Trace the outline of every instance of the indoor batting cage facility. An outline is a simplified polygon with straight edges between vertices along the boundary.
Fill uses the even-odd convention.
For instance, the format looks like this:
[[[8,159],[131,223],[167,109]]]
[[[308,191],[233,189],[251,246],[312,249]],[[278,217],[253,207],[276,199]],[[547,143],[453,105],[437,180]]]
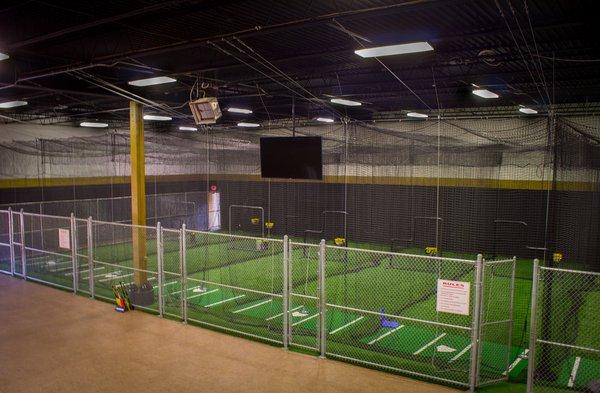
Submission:
[[[113,51],[96,48],[74,63],[57,49],[55,65],[31,60],[31,73],[16,67],[28,54],[19,47],[39,47],[38,41],[6,44],[7,55],[0,36],[0,67],[7,65],[18,77],[0,82],[0,243],[0,273],[110,303],[125,293],[133,308],[165,318],[299,352],[471,391],[558,392],[600,392],[600,118],[597,43],[578,39],[592,29],[589,19],[561,0],[545,10],[543,1],[501,1],[367,2],[339,6],[317,1],[301,20],[302,3],[242,5],[138,2],[170,16],[167,22],[125,27],[131,6],[108,2],[121,16],[105,23],[133,34],[128,44],[118,41]],[[174,42],[175,20],[197,22],[224,13],[232,27],[212,27]],[[318,144],[316,161],[287,176],[269,175],[309,160],[309,140]],[[69,42],[73,21],[65,21],[62,29],[39,42]],[[98,26],[80,27],[101,42],[114,38],[100,20]],[[267,142],[290,143],[291,150],[267,153]],[[439,33],[417,33],[427,22],[437,22]],[[408,39],[390,38],[390,29],[409,32]],[[572,44],[564,55],[560,50],[561,34]],[[28,5],[0,10],[6,16]],[[473,27],[458,26],[456,21],[466,19]],[[244,23],[242,14],[257,23]],[[280,159],[268,168],[273,155]]]

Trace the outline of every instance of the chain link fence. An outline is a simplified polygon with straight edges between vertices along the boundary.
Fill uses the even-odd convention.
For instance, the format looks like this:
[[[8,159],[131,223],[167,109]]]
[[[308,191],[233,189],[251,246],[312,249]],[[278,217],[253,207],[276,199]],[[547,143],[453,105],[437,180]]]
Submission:
[[[11,212],[8,210],[0,210],[0,272],[7,274],[12,274],[11,261],[11,222],[10,224]]]
[[[600,336],[598,332],[600,325],[600,273],[544,267],[540,267],[536,261],[534,268],[534,281],[530,345],[527,392],[595,392],[600,391]]]
[[[358,363],[463,386],[470,386],[473,369],[472,351],[475,308],[477,303],[476,261],[431,257],[327,246],[325,257],[325,290],[327,298],[326,326],[327,336],[327,355]],[[458,286],[466,296],[458,301],[463,301],[461,314],[439,312],[440,305],[436,298],[440,285]]]
[[[178,290],[179,296],[183,296],[186,320],[206,326],[283,345],[283,272],[284,244],[283,240],[258,237],[237,236],[225,234],[194,231],[185,229],[184,233],[185,267],[185,280],[183,288]]]
[[[8,239],[8,271],[23,272],[27,278],[110,301],[114,300],[112,285],[125,285],[135,307],[163,316],[314,353],[355,363],[471,388],[507,379],[507,373],[522,349],[510,346],[515,270],[515,259],[489,261],[415,255],[328,245],[323,240],[317,244],[278,239],[205,232],[187,229],[167,229],[160,226],[140,226],[78,218],[0,211],[0,247]]]
[[[72,222],[71,218],[55,216],[42,215],[30,213],[22,213],[22,227],[23,245],[22,249],[25,254],[23,268],[23,272],[28,280],[37,281],[64,289],[73,290],[73,282],[74,266],[71,249],[72,241]]]
[[[514,289],[515,285],[516,258],[501,260],[487,261],[483,264],[482,285],[482,300],[480,314],[480,338],[481,344],[479,349],[478,360],[479,369],[477,386],[483,386],[505,380],[509,374],[518,367],[523,367],[526,363],[521,363],[522,359],[527,353],[525,349],[513,346]]]

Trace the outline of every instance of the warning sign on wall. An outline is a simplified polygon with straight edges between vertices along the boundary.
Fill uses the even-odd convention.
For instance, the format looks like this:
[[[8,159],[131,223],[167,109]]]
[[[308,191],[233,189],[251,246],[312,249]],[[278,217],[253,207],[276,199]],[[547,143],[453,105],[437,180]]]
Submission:
[[[58,228],[59,247],[65,249],[70,249],[70,233],[69,229]]]
[[[437,290],[437,297],[436,310],[440,312],[464,315],[469,315],[470,311],[469,305],[470,301],[470,282],[451,281],[451,280],[438,279]]]

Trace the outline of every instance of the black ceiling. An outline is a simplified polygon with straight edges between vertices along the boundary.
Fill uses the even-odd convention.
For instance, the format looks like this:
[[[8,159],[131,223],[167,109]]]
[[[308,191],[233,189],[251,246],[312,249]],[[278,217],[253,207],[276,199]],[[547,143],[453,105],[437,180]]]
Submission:
[[[217,95],[222,107],[241,106],[254,109],[253,119],[290,118],[293,103],[297,116],[311,118],[322,113],[370,120],[376,112],[488,106],[534,106],[542,110],[549,104],[600,101],[600,36],[592,1],[563,0],[407,1],[363,0],[179,1],[47,1],[24,0],[0,4],[0,52],[9,54],[11,58],[0,62],[0,102],[16,99],[29,101],[29,106],[11,110],[0,110],[0,121],[33,120],[49,123],[66,123],[97,118],[112,122],[127,121],[127,98],[130,93],[152,100],[183,123],[190,123],[187,102],[204,88],[207,95]],[[356,48],[402,43],[427,40],[435,48],[434,52],[381,58],[382,64],[373,59],[363,59],[353,53]],[[165,74],[177,78],[177,83],[143,88],[129,87],[126,81]],[[360,108],[333,107],[328,101],[332,95],[364,102]],[[498,100],[484,100],[471,94],[472,83],[501,94]],[[221,123],[230,125],[241,118],[227,113]]]

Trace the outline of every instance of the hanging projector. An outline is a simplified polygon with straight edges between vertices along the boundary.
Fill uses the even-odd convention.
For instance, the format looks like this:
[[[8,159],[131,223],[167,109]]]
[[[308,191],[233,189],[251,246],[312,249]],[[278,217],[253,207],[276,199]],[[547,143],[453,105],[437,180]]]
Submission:
[[[215,124],[216,122],[222,115],[218,102],[216,97],[204,97],[190,102],[190,108],[193,116],[197,125],[206,124]]]

